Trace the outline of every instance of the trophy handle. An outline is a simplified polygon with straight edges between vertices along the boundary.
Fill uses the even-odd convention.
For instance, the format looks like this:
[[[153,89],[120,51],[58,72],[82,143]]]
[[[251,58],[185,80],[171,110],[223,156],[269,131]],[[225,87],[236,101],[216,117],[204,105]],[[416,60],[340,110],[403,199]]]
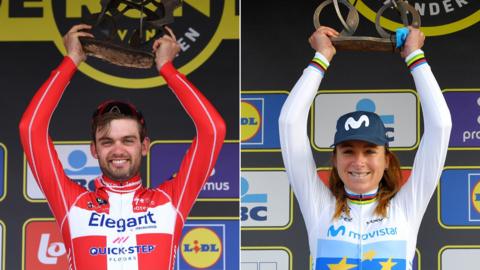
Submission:
[[[323,9],[328,5],[334,3],[337,14],[338,17],[344,26],[344,30],[341,31],[340,35],[345,36],[349,36],[353,35],[357,28],[358,27],[359,19],[358,11],[346,0],[326,0],[319,5],[316,9],[313,16],[313,22],[316,30],[321,26],[320,21],[320,15]],[[348,7],[349,10],[346,22],[343,18],[340,12],[338,2]]]
[[[387,33],[380,25],[380,20],[381,16],[387,8],[396,8],[400,14],[402,20],[403,26],[409,26],[408,21],[408,13],[412,14],[412,22],[411,26],[416,27],[414,28],[419,28],[421,24],[420,16],[417,10],[412,6],[407,3],[403,0],[391,0],[382,6],[377,12],[375,22],[375,26],[377,31],[380,36],[386,38],[390,38],[391,34]]]

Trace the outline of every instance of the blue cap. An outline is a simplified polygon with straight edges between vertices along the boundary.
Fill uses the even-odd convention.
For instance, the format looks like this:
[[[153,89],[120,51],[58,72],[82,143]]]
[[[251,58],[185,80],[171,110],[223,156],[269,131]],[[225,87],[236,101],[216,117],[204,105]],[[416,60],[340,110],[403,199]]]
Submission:
[[[351,140],[357,140],[369,142],[378,145],[388,145],[388,140],[385,127],[382,121],[378,115],[372,112],[362,111],[354,111],[341,116],[337,122],[333,146],[337,145],[340,143]]]

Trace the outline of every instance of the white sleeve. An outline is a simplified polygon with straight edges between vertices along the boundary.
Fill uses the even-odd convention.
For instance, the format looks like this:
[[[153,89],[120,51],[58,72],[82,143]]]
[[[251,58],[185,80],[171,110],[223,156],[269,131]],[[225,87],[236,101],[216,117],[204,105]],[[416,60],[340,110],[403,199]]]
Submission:
[[[410,177],[397,195],[406,208],[407,218],[411,220],[411,225],[418,229],[425,211],[438,183],[444,164],[448,150],[448,146],[452,124],[451,119],[450,112],[439,86],[421,50],[416,50],[405,59],[411,70],[420,100],[423,113],[424,132],[417,151]]]
[[[297,199],[308,231],[318,220],[319,208],[323,206],[330,193],[329,189],[322,183],[317,173],[316,167],[307,133],[307,123],[310,106],[314,99],[323,76],[323,72],[312,64],[303,71],[303,74],[294,86],[282,108],[279,120],[279,131],[282,154],[284,163],[288,177]],[[321,54],[317,53],[314,59],[320,59],[328,66],[328,62]]]

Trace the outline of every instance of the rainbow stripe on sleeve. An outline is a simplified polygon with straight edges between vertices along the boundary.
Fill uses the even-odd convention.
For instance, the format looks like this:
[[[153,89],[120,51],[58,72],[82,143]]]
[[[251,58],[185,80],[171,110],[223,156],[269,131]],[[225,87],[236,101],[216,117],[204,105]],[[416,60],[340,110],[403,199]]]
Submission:
[[[314,57],[311,61],[309,65],[315,68],[321,72],[322,76],[323,76],[329,65],[326,63],[321,59],[317,57]]]
[[[427,64],[427,61],[425,57],[424,53],[419,53],[419,54],[413,57],[407,61],[407,67],[412,71],[419,66],[425,64]]]

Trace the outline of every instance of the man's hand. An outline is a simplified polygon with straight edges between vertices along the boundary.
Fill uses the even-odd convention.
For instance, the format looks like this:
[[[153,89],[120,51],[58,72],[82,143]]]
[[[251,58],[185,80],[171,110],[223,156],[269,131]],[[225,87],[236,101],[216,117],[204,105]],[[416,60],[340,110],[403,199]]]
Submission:
[[[180,50],[180,46],[177,44],[175,35],[171,29],[167,27],[164,28],[168,31],[168,35],[164,35],[164,36],[156,40],[153,45],[153,51],[155,54],[155,58],[156,66],[159,73],[164,64],[174,59]]]
[[[78,37],[95,37],[90,33],[81,30],[87,30],[92,29],[90,25],[83,24],[79,24],[74,26],[67,32],[63,38],[63,42],[65,47],[67,51],[67,55],[72,59],[77,66],[82,62],[86,60],[86,55],[83,50],[80,42]]]
[[[340,36],[338,32],[332,28],[324,26],[321,26],[310,36],[309,41],[310,45],[315,51],[320,53],[325,56],[328,61],[331,61],[333,57],[336,53],[336,50],[331,41],[329,37],[335,37]]]
[[[420,30],[416,28],[409,26],[409,33],[405,42],[405,43],[400,52],[402,57],[405,58],[409,55],[414,51],[423,47],[425,39],[425,37],[424,33]]]

